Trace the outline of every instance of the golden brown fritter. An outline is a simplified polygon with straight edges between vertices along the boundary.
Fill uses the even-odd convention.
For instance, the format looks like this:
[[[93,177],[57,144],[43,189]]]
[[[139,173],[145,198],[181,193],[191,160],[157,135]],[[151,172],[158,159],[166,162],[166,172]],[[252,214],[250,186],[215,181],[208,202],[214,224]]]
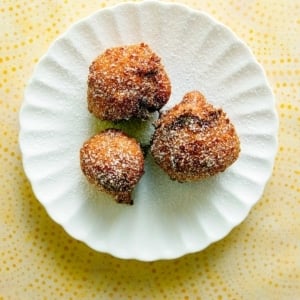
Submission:
[[[222,109],[217,109],[207,102],[204,96],[200,92],[194,91],[185,95],[181,103],[180,103],[162,115],[155,124],[156,129],[152,139],[151,152],[156,163],[173,179],[182,182],[196,180],[211,176],[223,171],[237,159],[240,151],[240,143],[234,127]]]
[[[144,172],[144,157],[140,146],[136,140],[128,136],[120,130],[114,129],[108,129],[92,137],[84,143],[80,151],[80,160],[81,168],[90,183],[94,184],[100,189],[114,196],[117,202],[121,203],[132,204],[131,193],[133,189],[143,174]]]
[[[88,83],[88,107],[89,111],[102,120],[108,120],[115,121],[135,117],[143,119],[147,119],[150,113],[159,110],[169,99],[171,91],[171,84],[159,57],[152,51],[148,45],[144,43],[135,45],[123,46],[108,49],[94,60],[89,68]]]

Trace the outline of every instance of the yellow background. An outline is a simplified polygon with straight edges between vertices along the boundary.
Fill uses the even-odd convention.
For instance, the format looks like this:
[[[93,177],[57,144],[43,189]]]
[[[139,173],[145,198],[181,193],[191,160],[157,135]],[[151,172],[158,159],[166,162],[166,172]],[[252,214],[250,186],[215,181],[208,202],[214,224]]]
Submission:
[[[18,115],[25,87],[39,58],[45,53],[51,43],[74,22],[101,8],[115,4],[121,1],[77,1],[1,0],[0,5],[0,299],[204,299],[300,299],[300,141],[300,1],[288,0],[230,0],[175,1],[207,12],[231,28],[250,46],[258,60],[263,66],[276,97],[276,105],[280,119],[279,148],[272,177],[266,187],[264,195],[251,211],[247,219],[224,239],[201,252],[184,256],[180,259],[147,263],[135,261],[125,261],[92,250],[83,244],[69,237],[60,226],[54,223],[34,196],[29,183],[24,175],[18,143]]]

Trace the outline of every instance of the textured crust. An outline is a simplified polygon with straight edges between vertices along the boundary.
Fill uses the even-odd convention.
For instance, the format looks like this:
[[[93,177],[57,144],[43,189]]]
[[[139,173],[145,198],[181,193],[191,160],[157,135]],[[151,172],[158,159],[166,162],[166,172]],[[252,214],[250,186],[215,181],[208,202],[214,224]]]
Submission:
[[[181,182],[202,179],[216,174],[223,171],[237,159],[240,151],[240,143],[234,127],[222,109],[216,109],[211,104],[207,103],[205,97],[196,90],[185,95],[181,103],[180,103],[161,116],[155,124],[156,129],[152,139],[151,152],[156,163],[173,179]]]
[[[88,110],[100,119],[115,121],[134,117],[147,119],[151,112],[159,110],[169,99],[171,91],[171,85],[160,59],[150,48],[146,43],[141,44],[118,47],[108,49],[94,60],[89,68],[88,85]]]
[[[80,160],[81,168],[90,183],[94,184],[100,189],[114,196],[117,202],[123,203],[132,204],[131,193],[133,189],[143,174],[144,172],[144,157],[140,146],[135,139],[131,138],[121,131],[116,129],[108,129],[92,137],[84,143],[80,151]]]

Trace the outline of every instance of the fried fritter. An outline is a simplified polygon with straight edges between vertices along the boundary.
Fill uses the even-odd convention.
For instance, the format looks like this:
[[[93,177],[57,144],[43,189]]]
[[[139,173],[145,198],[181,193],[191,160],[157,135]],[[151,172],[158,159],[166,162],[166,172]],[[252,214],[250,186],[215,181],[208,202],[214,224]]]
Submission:
[[[118,47],[108,49],[94,60],[89,68],[88,83],[88,110],[97,117],[103,120],[117,121],[134,117],[143,119],[147,119],[150,113],[159,110],[169,99],[171,91],[171,84],[159,57],[152,51],[148,45],[144,43]]]
[[[120,203],[133,204],[131,197],[131,193],[135,186],[137,184],[144,172],[144,157],[140,146],[138,142],[121,131],[116,129],[108,129],[92,137],[84,143],[80,151],[80,160],[81,168],[90,183],[94,184],[101,190],[110,194]]]
[[[211,176],[223,171],[233,163],[238,157],[240,150],[240,142],[234,127],[222,109],[213,107],[211,104],[207,103],[205,98],[199,91],[194,91],[186,94],[181,102],[168,111],[161,115],[155,124],[156,129],[152,139],[151,152],[156,163],[169,175],[171,179],[181,182],[197,180]]]

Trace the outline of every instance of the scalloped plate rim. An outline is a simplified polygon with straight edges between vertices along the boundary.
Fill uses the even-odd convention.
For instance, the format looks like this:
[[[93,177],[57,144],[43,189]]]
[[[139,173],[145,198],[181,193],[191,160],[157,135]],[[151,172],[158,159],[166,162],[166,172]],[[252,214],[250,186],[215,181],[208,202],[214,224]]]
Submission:
[[[43,196],[36,190],[37,180],[33,180],[30,171],[30,164],[28,164],[28,158],[30,158],[30,154],[24,149],[22,141],[26,132],[26,127],[24,130],[24,125],[26,122],[22,116],[24,110],[28,104],[27,102],[29,87],[35,80],[35,74],[38,67],[47,57],[51,53],[52,47],[57,41],[65,38],[71,30],[73,30],[78,25],[85,22],[99,14],[102,14],[103,11],[114,11],[114,9],[118,7],[150,5],[176,6],[182,9],[184,9],[189,13],[205,15],[210,21],[229,30],[236,40],[244,46],[248,50],[254,61],[261,69],[264,79],[264,83],[273,98],[274,106],[270,113],[274,116],[273,123],[273,145],[274,143],[273,152],[270,156],[271,170],[273,167],[278,145],[277,134],[279,123],[275,106],[275,98],[272,90],[268,83],[265,72],[261,65],[256,60],[251,50],[230,28],[211,17],[210,15],[205,12],[194,10],[191,8],[182,4],[168,3],[159,3],[151,0],[138,3],[131,2],[118,4],[114,6],[101,9],[86,17],[74,23],[61,35],[55,39],[45,54],[41,58],[35,68],[33,74],[28,82],[20,112],[20,126],[19,141],[22,157],[22,161],[25,173],[30,180],[33,192],[39,201],[53,220],[61,225],[67,233],[76,239],[78,239],[75,234],[71,233],[64,228],[64,223],[57,220],[52,216],[46,203],[42,201]],[[248,204],[246,215],[239,222],[234,224],[231,228],[230,231],[219,237],[210,241],[210,243],[202,247],[195,246],[190,248],[185,245],[182,249],[182,251],[175,251],[164,256],[154,252],[152,256],[134,255],[124,252],[118,252],[117,249],[109,249],[109,247],[99,249],[94,247],[90,242],[79,240],[95,250],[110,254],[117,257],[127,259],[135,259],[145,261],[151,261],[165,259],[174,259],[190,253],[194,253],[204,249],[213,243],[222,239],[226,236],[237,226],[244,221],[252,208],[260,198],[264,191],[265,185],[273,173],[271,171],[265,180],[261,188],[260,195],[257,200],[252,203]]]

